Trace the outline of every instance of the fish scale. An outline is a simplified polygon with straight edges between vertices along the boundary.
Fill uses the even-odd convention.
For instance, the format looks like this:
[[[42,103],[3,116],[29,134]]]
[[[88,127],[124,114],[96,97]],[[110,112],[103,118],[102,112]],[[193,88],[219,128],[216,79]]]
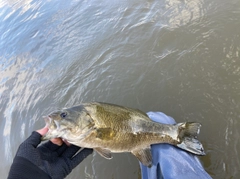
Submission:
[[[93,102],[89,103],[86,103],[54,112],[48,115],[45,119],[47,125],[50,130],[48,132],[43,138],[42,140],[60,137],[75,145],[86,148],[92,148],[102,156],[108,159],[112,158],[111,153],[115,153],[130,152],[137,157],[140,162],[149,167],[152,165],[151,146],[152,144],[163,143],[167,143],[178,147],[189,152],[199,155],[205,155],[204,150],[201,143],[197,139],[201,126],[199,123],[191,122],[179,123],[175,125],[162,124],[154,122],[145,114],[142,111],[117,105],[97,102]]]

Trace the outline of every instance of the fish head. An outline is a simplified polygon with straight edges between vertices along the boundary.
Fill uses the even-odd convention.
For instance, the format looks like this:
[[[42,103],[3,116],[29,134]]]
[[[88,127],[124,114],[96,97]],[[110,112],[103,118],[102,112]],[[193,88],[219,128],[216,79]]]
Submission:
[[[76,140],[80,137],[87,133],[93,126],[93,121],[90,115],[86,112],[82,106],[77,106],[75,107],[69,108],[65,108],[61,110],[55,111],[44,117],[45,122],[49,130],[45,136],[43,136],[42,140],[45,140],[59,137],[68,140],[66,141]]]

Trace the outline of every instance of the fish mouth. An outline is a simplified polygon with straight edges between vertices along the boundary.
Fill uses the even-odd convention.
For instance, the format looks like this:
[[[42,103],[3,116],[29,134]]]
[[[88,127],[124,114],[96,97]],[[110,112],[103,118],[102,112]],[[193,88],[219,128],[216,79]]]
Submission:
[[[48,116],[43,116],[45,122],[48,128],[49,128],[52,122],[52,118]]]
[[[59,122],[53,119],[49,116],[43,116],[44,119],[47,127],[50,129],[60,129],[60,125]]]

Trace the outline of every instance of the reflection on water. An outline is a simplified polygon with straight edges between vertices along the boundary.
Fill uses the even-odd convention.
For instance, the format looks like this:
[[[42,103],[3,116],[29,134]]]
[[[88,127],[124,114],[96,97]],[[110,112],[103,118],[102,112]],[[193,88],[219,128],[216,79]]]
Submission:
[[[205,168],[213,178],[240,178],[240,167],[239,152],[240,146],[238,137],[240,124],[239,104],[240,98],[240,61],[239,57],[240,45],[239,29],[240,23],[240,5],[237,0],[208,2],[203,0],[191,1],[166,0],[156,1],[105,1],[101,2],[93,0],[87,1],[56,2],[51,0],[46,2],[36,1],[12,1],[2,0],[0,4],[0,74],[1,118],[0,127],[2,134],[0,138],[2,155],[0,171],[5,179],[11,163],[18,146],[31,132],[43,126],[42,116],[56,109],[89,101],[102,101],[124,105],[146,111],[162,111],[173,117],[178,121],[196,121],[202,123],[202,128],[200,138],[205,147],[207,156],[200,158]],[[114,160],[106,160],[94,153],[84,161],[68,178],[140,178],[138,161],[131,154],[114,154]]]

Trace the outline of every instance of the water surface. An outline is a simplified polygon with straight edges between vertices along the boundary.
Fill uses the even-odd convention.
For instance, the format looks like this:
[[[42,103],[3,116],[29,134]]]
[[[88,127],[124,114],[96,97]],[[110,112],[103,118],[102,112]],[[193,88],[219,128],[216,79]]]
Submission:
[[[200,139],[205,147],[207,155],[200,158],[206,171],[215,179],[240,178],[240,162],[239,158],[240,144],[239,138],[240,118],[240,39],[239,35],[240,21],[240,2],[236,0],[225,1],[221,0],[208,1],[204,0],[160,0],[100,1],[94,0],[69,2],[52,0],[47,1],[29,0],[17,1],[1,0],[0,5],[0,104],[1,154],[0,173],[6,179],[11,162],[20,143],[30,135],[32,131],[45,126],[42,117],[53,110],[78,104],[82,102],[99,101],[112,103],[140,109],[145,112],[152,111],[161,111],[171,116],[177,121],[196,121],[202,123]],[[80,178],[103,179],[140,178],[140,171],[137,160],[131,154],[114,154],[113,160],[105,160],[97,154],[92,154],[67,177],[71,179]]]

